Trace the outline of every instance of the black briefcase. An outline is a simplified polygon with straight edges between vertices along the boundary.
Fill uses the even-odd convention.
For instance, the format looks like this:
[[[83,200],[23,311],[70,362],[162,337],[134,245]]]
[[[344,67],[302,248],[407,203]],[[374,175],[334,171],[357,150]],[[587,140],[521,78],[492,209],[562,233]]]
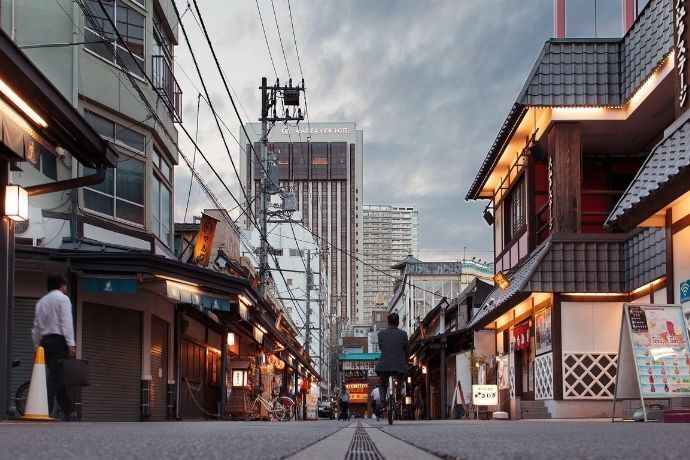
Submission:
[[[80,359],[69,358],[58,361],[57,366],[57,380],[65,386],[89,386],[89,366],[88,361]]]

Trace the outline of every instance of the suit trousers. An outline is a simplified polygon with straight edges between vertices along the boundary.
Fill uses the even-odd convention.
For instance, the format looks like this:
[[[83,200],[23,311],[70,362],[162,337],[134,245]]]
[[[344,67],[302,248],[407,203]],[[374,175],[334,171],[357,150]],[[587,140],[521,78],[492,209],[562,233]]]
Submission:
[[[48,373],[47,382],[49,413],[52,413],[53,404],[56,396],[58,404],[65,415],[66,420],[70,417],[73,409],[72,402],[68,394],[67,389],[62,383],[57,380],[57,364],[59,360],[68,358],[68,348],[64,336],[55,334],[51,334],[43,336],[41,345],[44,349]]]

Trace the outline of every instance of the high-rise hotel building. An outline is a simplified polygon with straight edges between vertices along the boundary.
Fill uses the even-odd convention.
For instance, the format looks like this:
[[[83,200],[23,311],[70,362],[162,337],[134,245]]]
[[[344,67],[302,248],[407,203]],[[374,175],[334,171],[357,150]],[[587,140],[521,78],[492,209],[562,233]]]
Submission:
[[[399,271],[391,267],[411,255],[418,258],[419,238],[419,228],[418,211],[409,206],[373,205],[363,205],[363,241],[364,265],[362,279],[364,287],[363,307],[359,309],[363,314],[363,321],[370,324],[373,320],[371,314],[373,310],[380,309],[390,301],[395,291],[395,281],[399,276]]]
[[[301,213],[304,224],[312,233],[318,236],[321,254],[321,267],[328,267],[329,290],[327,299],[330,304],[330,312],[340,317],[347,317],[352,323],[363,314],[363,291],[361,255],[363,251],[362,223],[363,169],[363,131],[357,128],[355,122],[321,123],[302,123],[298,127],[277,124],[270,130],[268,138],[268,152],[272,152],[277,158],[280,187],[294,192],[298,209]],[[240,129],[240,144],[244,150],[240,152],[243,186],[250,200],[256,197],[249,208],[253,214],[245,219],[245,228],[254,228],[252,221],[258,222],[260,201],[259,193],[260,189],[261,167],[259,161],[261,124],[249,122],[245,127],[250,139]],[[252,143],[256,154],[249,148]]]

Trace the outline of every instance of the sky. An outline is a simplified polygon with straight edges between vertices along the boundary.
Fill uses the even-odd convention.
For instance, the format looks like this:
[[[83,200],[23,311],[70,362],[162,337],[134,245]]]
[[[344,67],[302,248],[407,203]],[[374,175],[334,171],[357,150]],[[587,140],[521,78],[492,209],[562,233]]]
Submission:
[[[364,204],[412,205],[420,212],[420,258],[424,260],[456,260],[464,256],[492,260],[492,230],[481,217],[486,202],[465,202],[465,195],[545,43],[553,34],[553,0],[290,0],[294,39],[287,0],[197,0],[198,6],[244,123],[259,119],[261,78],[305,80],[310,122],[354,121],[364,133]],[[197,111],[198,94],[202,89],[181,28],[176,53],[176,77],[183,90],[183,124],[218,169],[236,198],[240,196],[238,182],[210,111],[203,101]],[[176,1],[214,107],[230,130],[225,135],[230,154],[239,171],[239,147],[233,136],[238,139],[240,126],[198,24],[199,18],[192,2]],[[189,220],[210,205],[197,184],[190,185],[190,174],[181,158],[176,172],[175,221]],[[568,36],[594,36],[594,0],[568,0]],[[620,0],[597,0],[597,37],[618,35]],[[232,209],[237,204],[199,161],[195,165],[225,208]],[[180,134],[182,150],[191,160],[195,150]]]

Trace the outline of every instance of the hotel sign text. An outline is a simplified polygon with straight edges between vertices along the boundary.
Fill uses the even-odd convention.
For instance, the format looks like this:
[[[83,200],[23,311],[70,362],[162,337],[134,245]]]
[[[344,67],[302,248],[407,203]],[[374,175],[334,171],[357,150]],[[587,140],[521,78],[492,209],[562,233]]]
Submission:
[[[294,134],[298,135],[303,134],[309,135],[310,134],[352,134],[352,129],[350,128],[339,127],[331,128],[310,128],[296,127],[292,128],[288,127],[281,128],[281,133],[284,135]]]

